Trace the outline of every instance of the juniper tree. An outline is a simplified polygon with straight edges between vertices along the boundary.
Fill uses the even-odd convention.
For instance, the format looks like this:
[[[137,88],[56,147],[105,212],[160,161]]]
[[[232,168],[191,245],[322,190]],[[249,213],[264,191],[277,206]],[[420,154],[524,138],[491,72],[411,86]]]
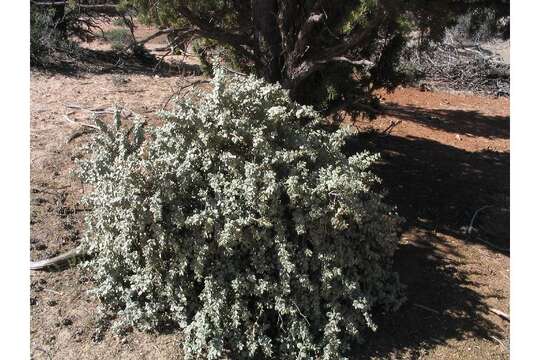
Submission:
[[[406,43],[408,35],[415,30],[432,39],[441,38],[445,28],[455,23],[456,15],[483,9],[491,9],[499,17],[509,13],[509,2],[505,0],[443,0],[437,1],[411,0],[249,0],[124,0],[123,5],[133,6],[145,20],[176,31],[177,39],[201,38],[227,49],[235,64],[260,76],[271,82],[278,82],[291,91],[293,98],[306,102],[316,102],[316,98],[310,99],[314,89],[323,88],[327,96],[341,96],[356,92],[350,78],[362,88],[392,84],[397,78],[393,72],[401,50]]]

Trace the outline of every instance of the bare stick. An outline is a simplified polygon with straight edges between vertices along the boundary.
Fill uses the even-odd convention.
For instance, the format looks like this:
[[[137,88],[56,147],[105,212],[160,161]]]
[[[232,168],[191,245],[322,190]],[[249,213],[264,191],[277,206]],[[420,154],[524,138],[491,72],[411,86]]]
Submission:
[[[492,205],[485,205],[475,211],[472,217],[469,225],[466,230],[466,234],[471,234],[474,228],[473,227],[474,222],[479,212],[485,209],[492,207]],[[504,248],[496,245],[488,241],[481,238],[481,237],[477,236],[476,239],[499,251],[509,252],[511,250],[508,248]]]
[[[392,121],[390,125],[381,133],[382,135],[386,136],[390,135],[391,131],[398,125],[403,121],[401,120],[400,120],[396,122]]]
[[[118,90],[108,90],[107,93],[139,93],[146,92],[146,90],[144,89],[120,89]],[[88,111],[92,111],[94,110],[90,110]],[[103,112],[105,112],[104,110]]]
[[[502,341],[496,337],[492,335],[489,337],[499,343],[502,347],[506,349],[506,347]]]
[[[160,57],[160,59],[156,65],[155,66],[154,65],[153,72],[156,72],[157,68],[161,65],[164,60],[164,58],[170,54],[173,50],[172,46],[167,52]]]
[[[78,138],[84,135],[90,134],[94,132],[94,129],[92,128],[85,128],[83,129],[77,130],[70,135],[66,141],[66,143],[69,143],[77,138]]]
[[[46,289],[42,289],[45,291],[58,295],[63,295],[63,293],[62,292],[54,291],[56,290]]]
[[[480,208],[475,211],[472,217],[469,225],[467,229],[467,234],[469,234],[472,232],[473,228],[474,221],[477,216],[479,212],[487,208],[492,207],[492,205],[486,205]]]
[[[64,119],[68,122],[81,126],[84,126],[98,130],[101,130],[97,126],[85,123],[75,121],[71,119],[66,115],[64,115]]]
[[[424,310],[431,312],[435,314],[440,315],[440,312],[431,308],[420,304],[414,303],[413,306],[417,307]]]
[[[77,109],[89,112],[99,113],[100,112],[113,112],[113,110],[108,109],[103,106],[100,106],[89,109],[90,108],[85,108],[77,104],[64,104],[65,107],[73,109]],[[114,90],[114,92],[119,92],[116,90]],[[109,90],[105,89],[103,90],[107,91]]]
[[[316,64],[325,64],[331,62],[345,62],[353,65],[360,66],[370,66],[370,67],[374,65],[373,62],[364,59],[360,60],[352,60],[342,56],[337,56],[339,57],[334,57],[327,59],[323,60],[315,61]]]
[[[489,312],[490,311],[504,319],[508,321],[510,321],[510,315],[500,310],[493,308],[489,308]]]
[[[83,109],[80,105],[74,104],[64,104],[65,107],[75,109]]]
[[[227,67],[222,66],[223,69],[234,74],[245,77],[248,76],[247,74],[231,69]]]
[[[134,45],[136,45],[141,46],[153,39],[165,34],[171,33],[172,32],[176,30],[174,29],[168,28],[170,29],[166,29],[160,30],[141,40],[133,44]]]
[[[66,252],[62,254],[52,258],[34,262],[30,261],[30,270],[42,270],[48,268],[52,266],[57,266],[61,264],[65,263],[73,259],[84,255],[84,253],[79,247],[74,249]]]

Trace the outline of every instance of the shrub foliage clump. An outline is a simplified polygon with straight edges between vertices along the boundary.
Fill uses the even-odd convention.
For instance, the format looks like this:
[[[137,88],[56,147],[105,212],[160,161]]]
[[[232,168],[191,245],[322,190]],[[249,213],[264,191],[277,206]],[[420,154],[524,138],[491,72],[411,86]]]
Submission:
[[[197,100],[182,99],[173,111],[160,113],[165,122],[144,137],[140,123],[125,131],[117,116],[115,128],[97,122],[103,131],[97,136],[90,158],[81,163],[81,175],[94,189],[86,199],[95,210],[87,218],[87,230],[83,244],[93,257],[87,264],[95,276],[95,291],[108,311],[117,314],[115,326],[157,330],[164,325],[177,326],[185,331],[184,354],[186,358],[216,359],[221,358],[337,359],[346,356],[348,348],[367,328],[376,329],[371,316],[374,305],[389,310],[396,309],[402,300],[399,283],[391,268],[391,259],[397,244],[398,217],[373,188],[378,180],[368,168],[378,158],[367,151],[348,157],[340,151],[350,133],[346,130],[328,131],[322,118],[312,108],[295,104],[278,84],[271,85],[253,77],[227,76],[217,68],[212,91]]]
[[[77,53],[78,47],[74,42],[69,40],[58,28],[58,24],[54,21],[53,12],[35,8],[32,5],[30,15],[30,62],[31,66],[43,66],[53,62],[58,58],[58,53],[62,53],[68,57],[76,57]]]

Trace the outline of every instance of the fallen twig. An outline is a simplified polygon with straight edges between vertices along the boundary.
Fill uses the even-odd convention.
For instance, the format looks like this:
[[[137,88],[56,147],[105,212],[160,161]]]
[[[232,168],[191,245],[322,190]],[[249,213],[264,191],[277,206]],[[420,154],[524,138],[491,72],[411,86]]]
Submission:
[[[480,211],[492,207],[492,205],[485,205],[475,211],[472,217],[468,227],[466,231],[467,234],[471,234],[473,229],[473,226],[475,219]]]
[[[510,315],[500,310],[493,308],[489,308],[489,312],[490,311],[504,319],[508,321],[510,321]]]
[[[64,293],[53,290],[44,288],[43,290],[54,294],[62,296],[63,294]]]
[[[473,215],[470,222],[468,227],[464,231],[466,235],[470,235],[474,229],[473,225],[476,218],[480,211],[484,210],[488,208],[492,207],[492,205],[485,205],[476,210]],[[479,236],[476,236],[475,239],[481,242],[482,242],[496,250],[497,250],[505,252],[510,252],[510,249],[508,248],[501,247],[489,241],[483,239]]]
[[[81,136],[93,133],[95,129],[91,128],[83,128],[85,129],[81,129],[77,130],[70,135],[66,141],[66,143],[69,143],[77,138],[81,137]]]
[[[67,121],[67,122],[81,126],[83,126],[91,128],[96,130],[100,130],[98,129],[100,128],[95,125],[79,122],[75,121],[71,119],[66,115],[65,114],[63,118]]]
[[[175,31],[175,29],[169,28],[168,29],[164,29],[160,30],[137,42],[134,42],[130,47],[138,46],[142,46],[146,43],[153,39],[165,34],[168,34],[174,31]]]
[[[56,267],[67,262],[71,261],[76,258],[84,256],[85,252],[78,247],[52,258],[34,262],[30,261],[30,270],[43,270],[52,267]]]
[[[424,77],[424,79],[431,83],[435,82],[441,85],[457,90],[481,92],[499,96],[509,95],[510,89],[510,66],[501,61],[496,55],[490,55],[478,46],[471,47],[447,41],[441,44],[437,44],[432,48],[422,52],[422,56],[417,52],[416,57],[408,60]]]
[[[440,312],[436,310],[426,306],[420,304],[414,303],[413,306],[420,308],[427,311],[431,312],[435,314],[440,315]]]
[[[83,109],[80,105],[72,104],[64,104],[65,107],[70,108],[79,109]]]
[[[162,55],[156,65],[154,66],[153,71],[154,73],[162,63],[164,61],[165,57],[171,54],[173,50],[171,47],[166,53]]]
[[[240,76],[247,77],[248,75],[244,73],[234,70],[224,66],[222,66],[223,69],[229,72]]]
[[[401,120],[397,121],[392,121],[390,125],[381,133],[381,135],[386,136],[390,135],[391,131],[398,125],[403,121]]]
[[[32,192],[37,193],[42,193],[50,195],[57,197],[62,196],[62,193],[54,192],[49,191],[47,190],[36,188],[32,188]]]
[[[64,106],[68,108],[81,110],[94,113],[107,112],[114,112],[113,110],[107,109],[107,108],[103,106],[99,106],[94,108],[85,108],[80,105],[76,104],[64,104]],[[119,92],[117,91],[115,90],[115,92]]]
[[[108,90],[107,93],[139,93],[146,92],[146,90],[144,89],[120,89],[118,90]]]
[[[88,112],[94,115],[109,114],[115,114],[118,109],[112,108],[107,108],[103,106],[92,108],[85,108],[79,105],[75,104],[64,104],[65,107],[69,108],[76,109]],[[128,118],[134,114],[137,114],[132,111],[126,108],[121,108],[120,111],[122,117]],[[137,90],[121,90],[109,91],[112,92],[143,92],[147,91],[143,89]],[[65,115],[73,114],[75,112],[70,112]],[[74,122],[77,123],[79,122]]]
[[[492,335],[489,337],[494,340],[500,344],[504,349],[508,349],[507,348],[503,342],[499,339],[496,337]]]

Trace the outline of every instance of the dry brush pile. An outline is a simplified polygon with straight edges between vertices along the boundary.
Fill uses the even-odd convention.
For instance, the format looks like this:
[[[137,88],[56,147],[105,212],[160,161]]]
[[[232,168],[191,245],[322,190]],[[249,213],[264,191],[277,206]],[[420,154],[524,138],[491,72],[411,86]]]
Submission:
[[[498,96],[509,96],[510,90],[510,65],[503,62],[499,57],[484,50],[479,46],[465,46],[458,43],[443,42],[439,44],[435,44],[428,50],[415,52],[407,61],[407,67],[415,69],[423,80],[434,84],[439,87],[462,91],[469,91]]]

